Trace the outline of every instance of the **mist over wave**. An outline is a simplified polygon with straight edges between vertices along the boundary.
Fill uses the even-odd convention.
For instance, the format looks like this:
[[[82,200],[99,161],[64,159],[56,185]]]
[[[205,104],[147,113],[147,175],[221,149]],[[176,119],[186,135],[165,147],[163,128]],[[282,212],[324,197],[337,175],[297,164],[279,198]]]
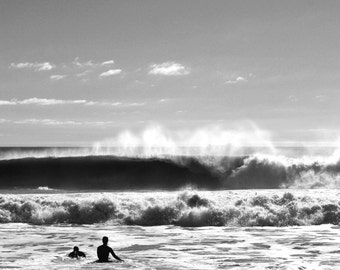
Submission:
[[[268,133],[256,127],[253,123],[249,122],[246,128],[243,126],[236,129],[226,129],[220,126],[211,126],[195,130],[189,130],[173,131],[157,126],[150,127],[140,133],[136,134],[127,130],[117,135],[116,137],[97,142],[93,146],[96,152],[117,155],[117,156],[150,157],[192,156],[198,157],[203,157],[212,156],[216,157],[221,156],[240,156],[255,152],[255,148],[259,148],[266,153],[275,153],[275,148],[272,144]]]
[[[201,157],[214,156],[212,157],[236,156],[240,156],[254,153],[260,149],[262,153],[274,153],[275,149],[272,144],[268,133],[259,129],[254,124],[249,123],[247,128],[244,127],[233,130],[229,129],[225,129],[219,126],[211,126],[195,130],[186,130],[174,131],[155,125],[148,128],[138,133],[134,133],[128,130],[121,132],[115,137],[96,142],[90,147],[42,147],[2,148],[0,152],[0,160],[20,159],[24,158],[69,157],[94,156],[111,156],[141,158],[168,158],[182,156]]]
[[[322,190],[316,194],[312,192],[306,195],[286,191],[278,193],[271,190],[266,192],[256,191],[237,191],[203,192],[191,190],[187,191],[160,193],[106,193],[74,194],[64,195],[60,194],[46,195],[0,195],[0,222],[20,222],[36,224],[47,224],[58,223],[81,224],[106,223],[125,225],[138,225],[145,226],[166,225],[189,226],[267,226],[316,225],[328,223],[339,224],[340,220],[340,209],[338,197],[339,193]]]

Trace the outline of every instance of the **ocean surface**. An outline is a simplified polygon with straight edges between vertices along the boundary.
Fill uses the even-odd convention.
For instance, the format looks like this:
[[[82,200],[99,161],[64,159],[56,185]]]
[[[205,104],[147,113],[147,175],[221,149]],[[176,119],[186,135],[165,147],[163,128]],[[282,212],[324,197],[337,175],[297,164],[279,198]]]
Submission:
[[[142,154],[127,154],[116,149],[68,148],[0,148],[0,269],[214,269],[340,269],[340,178],[340,163],[337,149],[287,149],[274,153],[247,150],[238,155],[186,155]],[[102,236],[109,236],[109,244],[124,261],[101,264],[96,263],[96,247],[100,245]],[[66,256],[76,244],[87,255],[86,259],[71,259]]]

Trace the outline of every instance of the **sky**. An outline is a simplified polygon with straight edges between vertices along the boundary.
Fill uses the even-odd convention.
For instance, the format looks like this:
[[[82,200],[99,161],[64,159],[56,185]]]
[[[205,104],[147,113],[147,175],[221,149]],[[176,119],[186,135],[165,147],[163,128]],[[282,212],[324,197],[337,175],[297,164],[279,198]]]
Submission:
[[[232,134],[236,136],[247,135],[246,144],[258,134],[278,145],[327,144],[338,143],[340,136],[340,71],[340,1],[280,1],[272,0],[212,1],[190,0],[181,1],[139,0],[111,1],[65,0],[0,0],[0,146],[49,146],[90,145],[94,142],[114,138],[127,131],[137,135],[156,127],[168,134],[186,134],[202,132],[211,138],[213,132]]]

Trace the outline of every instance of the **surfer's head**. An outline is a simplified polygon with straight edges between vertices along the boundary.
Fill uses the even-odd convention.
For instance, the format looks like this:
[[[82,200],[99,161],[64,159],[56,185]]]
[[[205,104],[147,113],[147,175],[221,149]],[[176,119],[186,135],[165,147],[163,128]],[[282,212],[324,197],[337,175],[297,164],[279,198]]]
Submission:
[[[105,246],[108,242],[108,237],[106,236],[105,235],[102,239],[103,244],[105,244]]]
[[[79,251],[79,248],[76,246],[74,246],[73,250],[77,252]]]

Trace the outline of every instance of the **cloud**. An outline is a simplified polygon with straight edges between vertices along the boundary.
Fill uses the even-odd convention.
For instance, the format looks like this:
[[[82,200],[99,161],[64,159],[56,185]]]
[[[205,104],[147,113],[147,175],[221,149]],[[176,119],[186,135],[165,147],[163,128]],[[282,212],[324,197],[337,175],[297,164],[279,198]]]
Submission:
[[[91,70],[85,70],[85,71],[78,73],[74,76],[78,77],[83,77],[92,72]]]
[[[113,102],[107,102],[93,101],[89,101],[84,104],[84,105],[91,106],[113,106],[130,107],[134,107],[143,106],[146,104],[144,103],[133,102],[131,103]]]
[[[136,102],[132,103],[126,103],[121,105],[128,107],[133,107],[138,106],[136,107],[143,106],[145,105],[145,103],[139,103]]]
[[[36,124],[53,125],[78,125],[80,124],[74,121],[62,121],[51,119],[40,119],[30,118],[32,119],[28,119],[13,121],[14,124]]]
[[[156,75],[175,76],[186,75],[190,73],[189,69],[181,64],[174,62],[163,62],[165,63],[157,64],[152,64],[150,67],[149,74]]]
[[[56,81],[64,79],[66,76],[67,75],[52,75],[51,74],[50,79]]]
[[[11,101],[5,100],[0,100],[0,106],[3,105],[16,105],[16,102],[12,100]]]
[[[59,69],[62,74],[54,74],[49,76],[50,80],[56,81],[61,80],[69,76],[74,77],[79,77],[82,81],[86,81],[89,74],[94,72],[98,72],[100,78],[107,77],[119,74],[123,71],[120,69],[112,69],[112,67],[115,63],[115,61],[111,59],[104,61],[100,62],[96,62],[92,60],[81,61],[79,57],[76,57],[73,61],[66,63],[61,64],[58,66],[52,63],[48,62],[27,62],[11,63],[8,68],[15,70],[33,70],[37,72],[45,71],[49,71],[53,69]],[[106,72],[105,69],[109,69]]]
[[[84,104],[88,101],[84,100],[64,100],[52,99],[38,98],[34,97],[34,98],[25,99],[23,100],[19,100],[13,99],[9,101],[7,100],[0,100],[0,105],[44,105],[42,106],[51,105],[70,104]]]
[[[50,99],[32,98],[28,99],[26,99],[21,101],[17,101],[17,104],[28,105],[28,104],[45,105],[50,105],[69,104],[84,104],[88,101],[84,100],[66,100]]]
[[[86,125],[91,126],[101,126],[110,125],[114,123],[113,121],[78,121],[66,120],[46,119],[41,119],[32,118],[28,119],[18,120],[13,121],[5,119],[0,119],[0,124],[5,123],[19,124],[18,125],[22,124],[27,125],[25,124],[34,125],[39,125],[58,126],[64,126],[62,125],[71,126],[82,126]]]
[[[105,61],[100,64],[103,65],[101,66],[112,65],[114,64],[114,60],[107,60],[109,61]]]
[[[130,102],[132,103],[126,102],[128,103],[116,102],[99,101],[77,100],[68,100],[52,99],[38,98],[34,97],[29,99],[19,100],[15,99],[9,100],[0,100],[0,106],[4,106],[9,105],[7,106],[20,105],[39,105],[43,106],[56,105],[68,105],[66,104],[93,106],[111,106],[115,107],[118,106],[125,107],[129,107],[144,106],[145,104],[146,103]]]
[[[53,69],[54,67],[55,69],[55,65],[48,62],[39,63],[37,62],[24,62],[22,63],[11,63],[9,67],[9,68],[14,69],[33,69],[36,71],[48,71]]]
[[[229,84],[236,84],[240,83],[247,82],[247,79],[241,76],[238,76],[236,79],[232,80],[228,80],[224,83]]]
[[[72,62],[72,63],[75,68],[76,68],[75,73],[76,71],[75,76],[79,78],[82,78],[83,81],[86,81],[85,77],[91,73],[95,71],[99,71],[104,67],[109,67],[115,64],[114,60],[109,60],[101,62],[94,62],[91,60],[83,62],[80,61],[78,57]],[[122,72],[122,70],[120,69],[111,69],[104,72],[102,70],[99,76],[101,78],[116,75]]]
[[[88,68],[92,67],[93,68],[103,66],[109,66],[114,64],[115,63],[114,60],[110,60],[104,61],[100,63],[98,62],[94,62],[91,60],[86,61],[84,62],[80,62],[79,57],[76,57],[72,63],[74,65],[80,68],[86,67]]]
[[[39,64],[38,72],[39,71],[47,71],[52,69],[56,66],[50,64],[49,62],[47,62]]]
[[[0,123],[5,123],[9,122],[9,120],[1,118],[0,119]]]
[[[9,67],[9,68],[16,69],[32,68],[33,68],[34,64],[33,63],[29,63],[28,62],[24,63],[11,63]]]
[[[107,71],[100,74],[99,77],[107,77],[117,75],[121,73],[123,71],[120,69],[111,69]]]
[[[117,106],[118,106],[123,104],[120,102],[105,102],[93,101],[89,101],[84,105],[91,106]]]
[[[100,64],[93,63],[92,60],[87,61],[85,62],[81,62],[79,61],[79,57],[76,57],[72,63],[75,66],[80,68],[87,67],[94,67],[99,65]]]
[[[163,98],[159,100],[159,102],[163,103],[166,102],[167,102],[171,99],[165,98]]]

